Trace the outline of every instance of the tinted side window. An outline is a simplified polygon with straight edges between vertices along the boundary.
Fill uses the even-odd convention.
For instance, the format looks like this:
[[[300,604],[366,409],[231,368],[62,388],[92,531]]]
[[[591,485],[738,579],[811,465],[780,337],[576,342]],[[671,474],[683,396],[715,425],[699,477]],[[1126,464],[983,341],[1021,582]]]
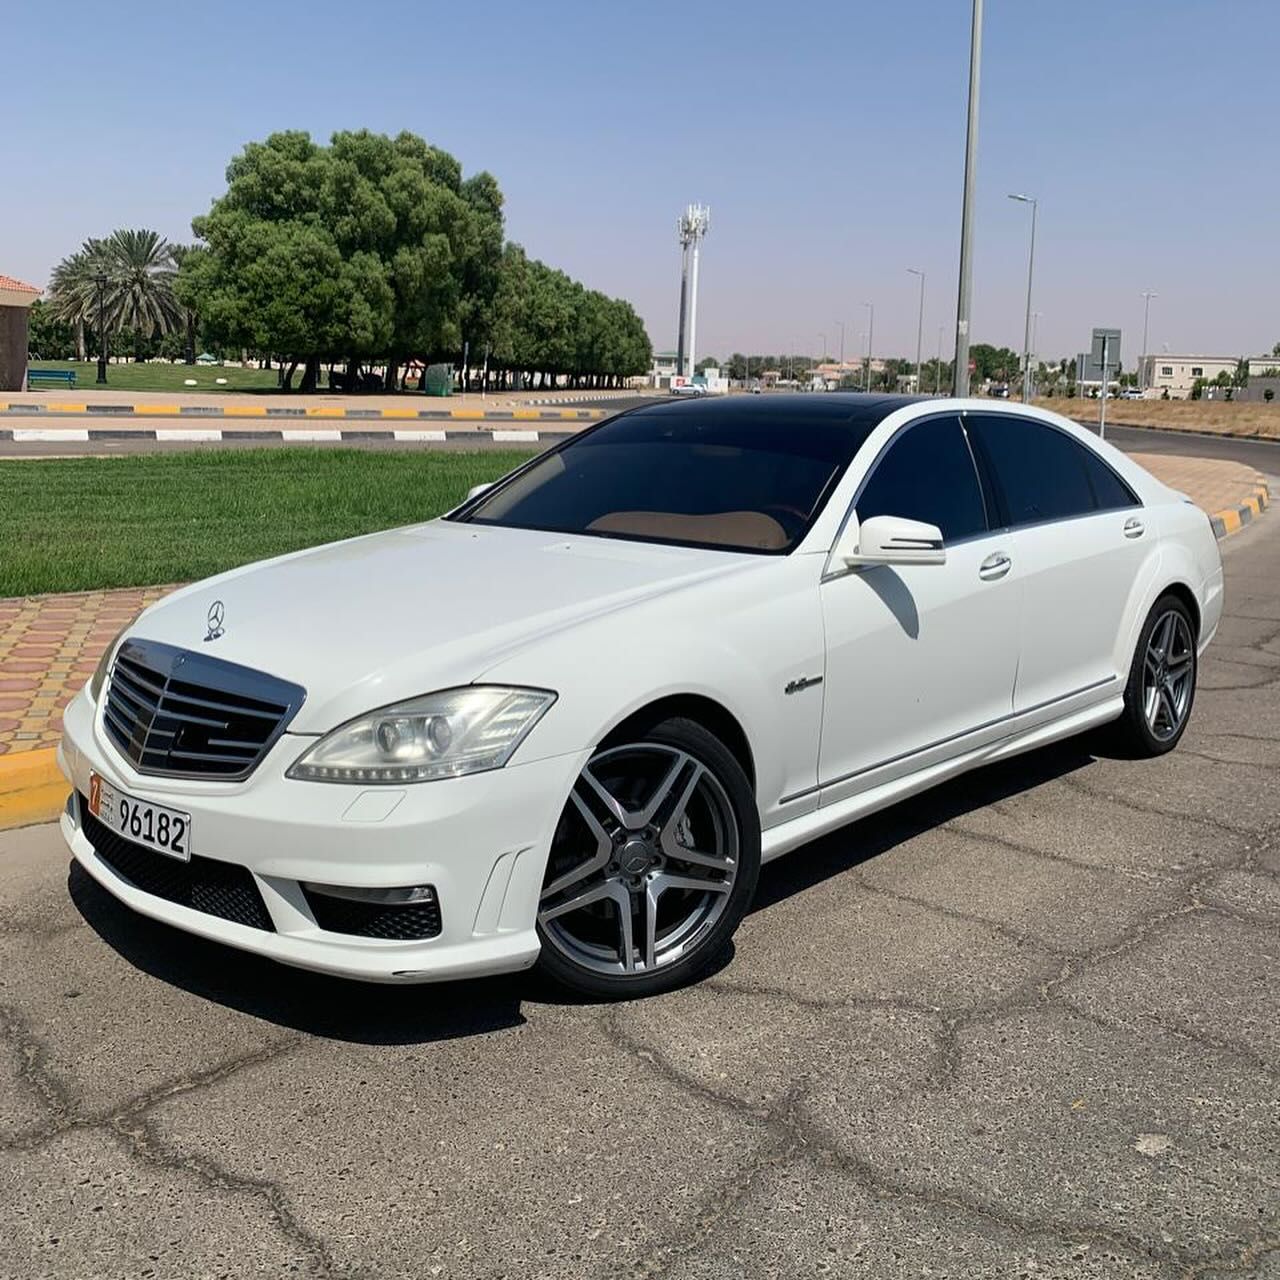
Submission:
[[[1103,510],[1114,510],[1141,505],[1138,499],[1125,482],[1101,458],[1090,452],[1086,452],[1086,466],[1098,509]]]
[[[981,492],[969,449],[957,418],[937,418],[918,423],[896,438],[876,464],[855,506],[860,522],[877,515],[892,515],[937,525],[948,542],[985,532],[987,526]]]
[[[966,424],[993,475],[1008,524],[1015,526],[1074,517],[1094,512],[1096,505],[1087,467],[1091,454],[1061,431],[1029,419],[1002,415],[966,415]]]

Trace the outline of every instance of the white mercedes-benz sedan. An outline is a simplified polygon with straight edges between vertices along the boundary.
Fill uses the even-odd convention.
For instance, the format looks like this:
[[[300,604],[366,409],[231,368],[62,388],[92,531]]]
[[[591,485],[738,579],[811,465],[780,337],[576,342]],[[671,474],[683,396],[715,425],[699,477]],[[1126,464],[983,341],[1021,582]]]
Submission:
[[[582,432],[469,498],[445,517],[249,565],[177,591],[138,617],[67,710],[60,762],[74,789],[61,825],[75,857],[99,884],[134,909],[185,930],[294,965],[366,980],[420,982],[540,967],[554,979],[598,998],[646,994],[690,980],[717,959],[750,904],[762,862],[957,773],[1107,723],[1129,752],[1156,756],[1177,744],[1191,714],[1199,659],[1222,614],[1223,569],[1208,517],[1119,452],[1068,420],[1036,410],[972,401],[814,395],[653,403]]]

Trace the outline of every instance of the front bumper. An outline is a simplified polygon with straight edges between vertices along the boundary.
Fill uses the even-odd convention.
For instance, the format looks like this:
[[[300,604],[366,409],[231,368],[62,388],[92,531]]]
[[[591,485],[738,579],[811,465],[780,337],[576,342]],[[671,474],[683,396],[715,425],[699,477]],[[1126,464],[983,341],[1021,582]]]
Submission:
[[[283,775],[311,740],[285,734],[245,782],[231,783],[140,775],[102,734],[96,707],[82,690],[65,711],[59,765],[77,793],[89,794],[91,771],[133,796],[191,813],[192,854],[248,868],[266,907],[273,930],[250,927],[142,891],[98,855],[84,830],[75,798],[61,819],[62,833],[78,863],[108,892],[141,913],[195,934],[302,968],[368,981],[420,982],[479,976],[527,968],[537,958],[536,908],[548,850],[564,801],[588,753],[553,757],[472,776],[393,788],[368,788],[291,780]],[[367,888],[431,884],[439,897],[441,932],[430,939],[405,942],[330,932],[319,927],[299,882]]]

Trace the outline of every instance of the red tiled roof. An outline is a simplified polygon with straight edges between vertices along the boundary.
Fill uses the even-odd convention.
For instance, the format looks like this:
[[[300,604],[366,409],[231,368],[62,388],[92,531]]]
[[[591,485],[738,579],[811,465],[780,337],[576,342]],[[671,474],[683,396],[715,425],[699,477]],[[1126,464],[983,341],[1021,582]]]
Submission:
[[[34,286],[30,285],[11,277],[0,274],[0,289],[12,290],[37,294],[43,292]]]

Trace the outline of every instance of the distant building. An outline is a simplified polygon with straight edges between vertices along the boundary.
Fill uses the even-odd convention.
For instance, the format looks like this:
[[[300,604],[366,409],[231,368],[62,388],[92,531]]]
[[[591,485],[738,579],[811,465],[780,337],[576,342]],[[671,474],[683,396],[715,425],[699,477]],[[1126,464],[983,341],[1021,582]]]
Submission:
[[[1139,367],[1139,383],[1150,394],[1161,397],[1167,389],[1170,398],[1189,398],[1197,378],[1211,383],[1223,372],[1234,377],[1240,360],[1235,356],[1185,355],[1160,354],[1141,356]]]
[[[39,296],[40,290],[11,277],[0,275],[0,391],[20,391],[25,389],[29,346],[28,311]]]
[[[1280,356],[1272,354],[1263,356],[1248,358],[1248,372],[1250,381],[1257,378],[1268,377],[1274,378],[1280,375]]]

